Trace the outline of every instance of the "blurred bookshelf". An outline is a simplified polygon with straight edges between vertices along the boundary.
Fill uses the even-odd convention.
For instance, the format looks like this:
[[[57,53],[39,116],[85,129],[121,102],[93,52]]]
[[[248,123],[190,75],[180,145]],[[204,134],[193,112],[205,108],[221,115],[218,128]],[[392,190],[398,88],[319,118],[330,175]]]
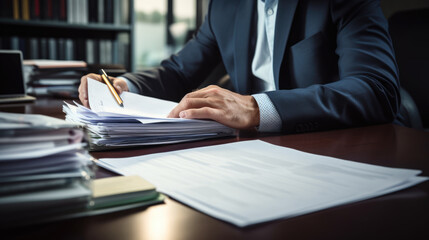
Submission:
[[[0,0],[0,49],[8,49],[21,50],[25,59],[77,60],[85,61],[89,64],[102,65],[122,65],[129,71],[133,71],[134,66],[133,59],[134,11],[134,0]]]

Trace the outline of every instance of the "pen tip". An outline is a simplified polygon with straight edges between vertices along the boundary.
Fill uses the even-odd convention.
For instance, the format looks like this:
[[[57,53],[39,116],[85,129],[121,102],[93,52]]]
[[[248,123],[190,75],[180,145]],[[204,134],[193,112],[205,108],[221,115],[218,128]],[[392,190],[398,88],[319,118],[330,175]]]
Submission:
[[[122,107],[124,107],[122,103],[119,105]]]

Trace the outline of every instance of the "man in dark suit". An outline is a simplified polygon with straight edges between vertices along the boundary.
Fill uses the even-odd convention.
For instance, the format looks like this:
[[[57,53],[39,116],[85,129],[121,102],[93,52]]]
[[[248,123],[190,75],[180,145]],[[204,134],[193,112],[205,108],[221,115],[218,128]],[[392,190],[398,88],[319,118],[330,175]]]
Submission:
[[[152,70],[138,73],[128,73],[113,81],[119,91],[130,90],[146,95],[180,102],[178,106],[170,113],[169,117],[212,119],[234,128],[243,129],[257,127],[260,131],[292,133],[348,127],[390,122],[394,119],[399,107],[399,87],[398,74],[387,24],[377,0],[212,0],[205,21],[194,38],[188,42],[180,52],[161,63],[160,67]],[[234,92],[212,86],[192,92],[222,60],[234,87]],[[86,81],[85,75],[79,88],[81,101],[87,106]],[[98,78],[97,74],[88,76]]]

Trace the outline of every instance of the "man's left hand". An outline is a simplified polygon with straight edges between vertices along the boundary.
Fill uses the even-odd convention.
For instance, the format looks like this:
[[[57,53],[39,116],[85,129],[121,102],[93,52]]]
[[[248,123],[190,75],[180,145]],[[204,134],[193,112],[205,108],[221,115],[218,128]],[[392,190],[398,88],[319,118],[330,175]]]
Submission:
[[[241,95],[219,87],[212,85],[194,92],[188,93],[170,113],[168,117],[172,118],[201,119],[210,119],[216,121],[232,128],[241,129],[249,129],[258,126],[260,118],[258,105],[256,101],[252,96],[246,95]]]

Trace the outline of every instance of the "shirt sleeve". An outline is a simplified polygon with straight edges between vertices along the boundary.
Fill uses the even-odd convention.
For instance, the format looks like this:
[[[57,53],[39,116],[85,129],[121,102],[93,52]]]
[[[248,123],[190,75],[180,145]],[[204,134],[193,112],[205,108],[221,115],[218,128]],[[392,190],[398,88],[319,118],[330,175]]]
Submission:
[[[135,84],[126,78],[124,77],[117,77],[120,79],[126,80],[125,81],[127,84],[129,91],[130,92],[140,94],[139,90]]]
[[[259,93],[261,94],[254,94],[252,95],[256,101],[258,105],[260,113],[260,124],[258,128],[259,133],[260,132],[280,132],[282,128],[282,122],[280,116],[269,97],[264,93]]]

